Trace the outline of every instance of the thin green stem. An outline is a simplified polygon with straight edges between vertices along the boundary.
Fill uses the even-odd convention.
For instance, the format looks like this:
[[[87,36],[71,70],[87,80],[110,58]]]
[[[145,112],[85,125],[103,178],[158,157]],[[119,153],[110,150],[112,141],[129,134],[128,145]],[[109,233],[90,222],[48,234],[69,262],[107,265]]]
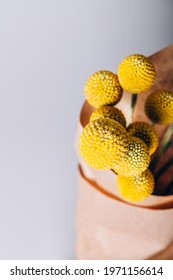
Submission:
[[[163,142],[163,145],[166,146],[170,139],[172,135],[173,131],[173,124],[171,124],[165,134]]]
[[[132,94],[131,105],[131,109],[132,113],[131,117],[131,121],[133,121],[133,118],[135,106],[137,102],[137,99],[138,95],[136,94]]]
[[[171,158],[165,165],[161,167],[157,173],[155,175],[155,180],[157,181],[164,173],[173,163],[173,158]]]
[[[164,153],[165,152],[173,145],[173,139],[171,140],[170,140],[166,146],[165,147]]]
[[[172,180],[166,189],[163,194],[164,196],[173,194],[173,180]]]
[[[173,124],[171,124],[167,130],[162,141],[162,143],[159,150],[157,154],[153,160],[150,166],[150,170],[151,168],[152,172],[158,163],[162,155],[172,144],[171,145],[172,141],[172,140],[169,139],[171,138],[173,131]]]

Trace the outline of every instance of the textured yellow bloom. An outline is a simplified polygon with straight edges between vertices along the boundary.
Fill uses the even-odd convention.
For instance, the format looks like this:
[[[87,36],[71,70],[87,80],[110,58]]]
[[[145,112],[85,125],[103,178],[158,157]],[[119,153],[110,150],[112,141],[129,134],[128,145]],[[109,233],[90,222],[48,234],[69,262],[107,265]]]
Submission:
[[[116,165],[112,168],[117,174],[122,175],[127,177],[132,176],[136,176],[144,171],[148,168],[150,161],[149,150],[145,143],[140,139],[135,137],[131,137],[128,144],[128,150],[123,159],[120,163]]]
[[[153,127],[149,124],[144,122],[136,122],[131,124],[130,124],[127,129],[127,130],[131,136],[134,136],[140,138],[146,144],[149,149],[149,151],[150,155],[154,153],[156,150],[158,146],[158,137],[157,133]]]
[[[127,57],[121,62],[118,68],[118,78],[120,83],[123,88],[124,89],[131,93],[136,94],[146,91],[152,86],[155,80],[156,74],[155,69],[152,63],[148,58],[143,55],[138,54],[134,54]]]
[[[173,92],[172,92],[165,90],[157,90],[159,91],[155,91],[149,95],[146,101],[145,106],[145,110],[146,114],[151,121],[155,123],[162,124],[169,124],[173,122]]]
[[[94,120],[98,118],[109,117],[107,118],[113,119],[121,124],[125,127],[126,127],[126,120],[122,112],[122,111],[117,108],[110,106],[104,106],[96,110],[91,114],[90,121]]]
[[[93,74],[87,81],[85,85],[84,91],[86,99],[93,107],[98,108],[105,105],[112,105],[117,104],[120,100],[122,96],[122,88],[119,83],[117,75],[112,72],[104,70],[103,71],[99,71]]]
[[[154,178],[151,172],[150,172],[148,168],[147,170],[143,172],[139,175],[130,177],[118,176],[117,181],[117,187],[119,191],[123,198],[132,202],[138,202],[147,198],[153,193],[154,189]]]
[[[127,138],[128,134],[123,126],[117,122],[111,119],[107,118],[98,119],[89,122],[83,130],[80,139],[80,149],[81,155],[86,162],[91,166],[97,169],[110,169],[122,159],[127,151],[127,143],[128,145]]]

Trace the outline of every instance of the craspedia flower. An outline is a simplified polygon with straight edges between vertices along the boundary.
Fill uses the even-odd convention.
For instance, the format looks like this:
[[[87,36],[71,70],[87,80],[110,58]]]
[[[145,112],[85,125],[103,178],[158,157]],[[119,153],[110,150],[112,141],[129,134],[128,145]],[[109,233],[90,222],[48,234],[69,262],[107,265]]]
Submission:
[[[155,123],[162,124],[169,124],[173,122],[173,92],[172,92],[165,90],[157,90],[150,94],[147,99],[145,105],[145,110],[146,114],[151,121]]]
[[[123,159],[123,160],[112,168],[118,175],[122,175],[127,177],[132,176],[137,176],[148,168],[150,161],[149,150],[145,143],[140,139],[135,137],[131,137],[128,144],[128,150]]]
[[[121,62],[118,68],[118,78],[120,83],[123,88],[124,89],[131,93],[136,94],[146,91],[152,86],[155,80],[156,75],[155,68],[151,61],[146,57],[143,55],[139,54],[135,54],[127,57]]]
[[[112,72],[104,70],[95,73],[88,79],[85,85],[84,91],[86,99],[93,107],[98,108],[104,105],[113,105],[117,104],[120,100],[121,99],[123,90],[119,83],[117,75]]]
[[[143,200],[147,198],[153,193],[154,189],[154,178],[151,172],[150,172],[148,168],[147,170],[136,176],[127,177],[121,176],[119,175],[117,179],[117,187],[119,192],[122,196],[124,198],[132,202],[138,202]]]
[[[126,120],[122,112],[122,111],[117,108],[110,106],[104,106],[96,110],[91,114],[90,121],[94,120],[98,118],[103,118],[107,117],[111,119],[113,119],[121,124],[125,127],[126,127]]]
[[[131,136],[134,136],[141,139],[146,144],[149,149],[149,153],[150,155],[154,153],[156,150],[158,146],[158,137],[157,133],[153,127],[149,124],[144,122],[137,122],[130,124],[127,128],[127,130]]]
[[[86,162],[91,166],[97,169],[111,169],[113,165],[121,161],[127,151],[127,133],[125,129],[122,125],[115,121],[111,119],[107,118],[100,118],[89,122],[85,127],[82,132],[80,139],[80,151],[81,155]]]

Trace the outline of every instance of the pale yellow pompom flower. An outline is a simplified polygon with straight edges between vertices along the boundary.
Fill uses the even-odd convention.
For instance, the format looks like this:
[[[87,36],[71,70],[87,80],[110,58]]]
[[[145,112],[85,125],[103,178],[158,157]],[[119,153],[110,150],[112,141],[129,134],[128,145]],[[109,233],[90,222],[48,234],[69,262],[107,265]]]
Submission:
[[[104,106],[96,110],[91,114],[90,121],[92,121],[99,118],[107,117],[116,121],[123,125],[125,128],[126,126],[126,120],[122,112],[122,111],[117,108],[110,106]]]
[[[155,123],[162,124],[169,124],[173,122],[173,92],[172,92],[165,90],[157,90],[150,94],[147,99],[145,105],[145,110],[146,114],[151,121]]]
[[[127,127],[127,130],[131,136],[134,136],[141,139],[146,144],[149,149],[149,151],[150,155],[154,153],[156,151],[159,142],[157,133],[153,127],[153,126],[145,122],[135,122],[131,124]]]
[[[127,177],[132,176],[136,176],[144,171],[148,168],[150,161],[149,150],[145,143],[140,139],[135,137],[131,137],[128,144],[128,150],[125,155],[125,156],[121,162],[116,165],[112,168],[118,175],[122,175]]]
[[[150,59],[140,54],[135,54],[127,57],[121,62],[118,68],[118,78],[121,85],[125,90],[134,94],[139,94],[139,93],[147,91],[153,84],[155,80],[156,76],[155,68]]]
[[[80,139],[80,151],[81,155],[86,162],[91,166],[97,169],[110,169],[116,164],[121,161],[127,151],[127,141],[128,135],[124,127],[119,123],[111,119],[107,118],[100,118],[89,122],[85,127],[82,132]]]
[[[123,90],[119,83],[117,75],[110,71],[104,70],[96,72],[94,74],[90,76],[85,85],[84,91],[86,99],[90,105],[91,105],[96,108],[98,108],[105,105],[113,105],[117,104],[120,100],[121,99]]]
[[[129,201],[134,202],[138,202],[143,200],[147,198],[153,193],[155,184],[154,182],[154,178],[151,172],[150,172],[148,168],[147,170],[136,176],[128,177],[121,176],[119,175],[117,179],[117,186],[118,190],[122,197]]]

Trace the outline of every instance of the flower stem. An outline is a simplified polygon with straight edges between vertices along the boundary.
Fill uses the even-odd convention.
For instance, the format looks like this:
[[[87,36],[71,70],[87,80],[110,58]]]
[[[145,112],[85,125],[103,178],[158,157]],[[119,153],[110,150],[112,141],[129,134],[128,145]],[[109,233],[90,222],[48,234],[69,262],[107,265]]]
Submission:
[[[169,195],[173,194],[173,179],[168,186],[163,194],[163,195],[167,196],[165,195]]]
[[[173,132],[173,124],[171,124],[167,130],[165,134],[161,145],[159,150],[157,154],[153,160],[150,166],[151,170],[153,170],[156,166],[157,165],[159,160],[164,152],[172,145],[173,141],[173,140],[170,140],[171,137]]]
[[[173,133],[173,124],[171,124],[165,134],[163,141],[163,145],[166,147]]]
[[[132,94],[131,105],[132,114],[131,117],[131,121],[133,121],[133,118],[135,106],[137,101],[137,96],[138,98],[137,94]]]
[[[173,158],[171,158],[164,166],[160,168],[160,169],[155,175],[155,180],[157,181],[164,173],[173,163]]]

